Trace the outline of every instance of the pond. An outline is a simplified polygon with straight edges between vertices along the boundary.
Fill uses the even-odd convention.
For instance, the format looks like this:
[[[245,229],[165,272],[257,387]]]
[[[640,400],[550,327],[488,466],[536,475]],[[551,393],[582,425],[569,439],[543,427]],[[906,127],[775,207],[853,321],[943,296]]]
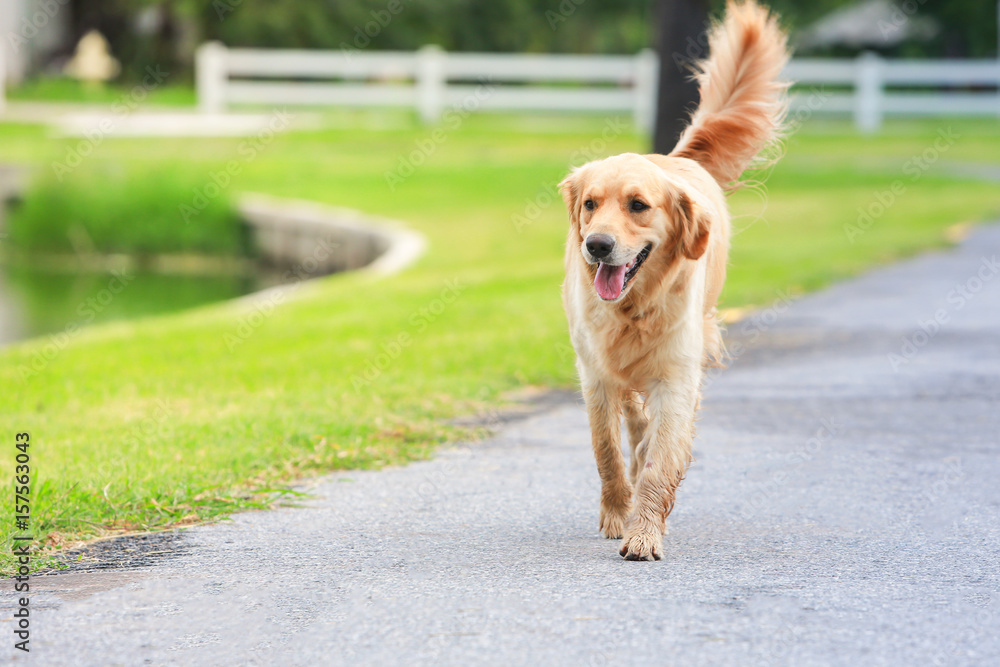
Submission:
[[[178,311],[203,304],[234,298],[263,288],[261,279],[255,276],[238,275],[202,276],[131,272],[123,274],[105,273],[72,273],[47,271],[20,266],[0,266],[0,346],[20,340],[60,332],[72,325],[80,326]]]

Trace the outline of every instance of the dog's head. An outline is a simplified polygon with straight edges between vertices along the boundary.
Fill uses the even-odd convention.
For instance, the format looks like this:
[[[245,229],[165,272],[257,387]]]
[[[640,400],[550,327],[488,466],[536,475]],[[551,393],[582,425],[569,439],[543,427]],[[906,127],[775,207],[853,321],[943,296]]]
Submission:
[[[570,243],[578,243],[580,253],[594,276],[594,286],[599,297],[607,302],[618,302],[634,285],[659,277],[643,275],[642,268],[653,256],[661,267],[683,258],[697,260],[703,255],[708,245],[710,221],[687,192],[683,180],[670,177],[664,169],[639,154],[623,154],[589,163],[575,170],[560,183],[559,187],[568,208],[571,224]]]

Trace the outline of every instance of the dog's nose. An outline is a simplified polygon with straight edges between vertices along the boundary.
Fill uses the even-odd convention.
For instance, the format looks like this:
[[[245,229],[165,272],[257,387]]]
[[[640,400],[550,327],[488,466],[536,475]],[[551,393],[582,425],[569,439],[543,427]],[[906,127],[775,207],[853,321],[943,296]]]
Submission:
[[[586,247],[591,256],[596,259],[602,259],[608,256],[613,250],[615,246],[615,239],[609,235],[603,234],[593,234],[588,236],[585,242]]]

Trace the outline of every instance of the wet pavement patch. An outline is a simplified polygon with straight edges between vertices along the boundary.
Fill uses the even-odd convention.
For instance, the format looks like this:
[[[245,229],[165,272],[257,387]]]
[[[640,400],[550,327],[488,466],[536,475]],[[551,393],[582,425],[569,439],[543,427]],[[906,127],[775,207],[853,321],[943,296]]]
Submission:
[[[166,531],[160,532],[116,537],[93,542],[55,556],[66,567],[47,570],[38,574],[77,573],[129,569],[153,566],[187,552],[186,536],[180,531]]]

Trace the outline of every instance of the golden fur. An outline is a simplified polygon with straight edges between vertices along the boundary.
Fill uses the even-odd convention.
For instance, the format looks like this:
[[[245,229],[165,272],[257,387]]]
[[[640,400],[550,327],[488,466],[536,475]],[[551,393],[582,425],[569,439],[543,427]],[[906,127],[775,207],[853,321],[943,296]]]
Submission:
[[[592,443],[602,484],[600,528],[608,538],[622,538],[620,553],[630,560],[660,559],[666,517],[689,464],[704,364],[720,362],[724,351],[715,307],[725,279],[731,225],[725,196],[749,164],[778,134],[786,106],[784,85],[776,80],[787,59],[786,38],[769,11],[749,1],[728,4],[726,17],[710,34],[710,58],[698,68],[701,102],[671,155],[622,154],[576,168],[560,185],[570,216],[563,297],[592,433]],[[619,440],[622,414],[626,420],[632,455],[627,475]],[[612,247],[592,245],[596,239],[613,239]],[[595,280],[609,286],[602,297]],[[630,280],[625,269],[639,264]]]

